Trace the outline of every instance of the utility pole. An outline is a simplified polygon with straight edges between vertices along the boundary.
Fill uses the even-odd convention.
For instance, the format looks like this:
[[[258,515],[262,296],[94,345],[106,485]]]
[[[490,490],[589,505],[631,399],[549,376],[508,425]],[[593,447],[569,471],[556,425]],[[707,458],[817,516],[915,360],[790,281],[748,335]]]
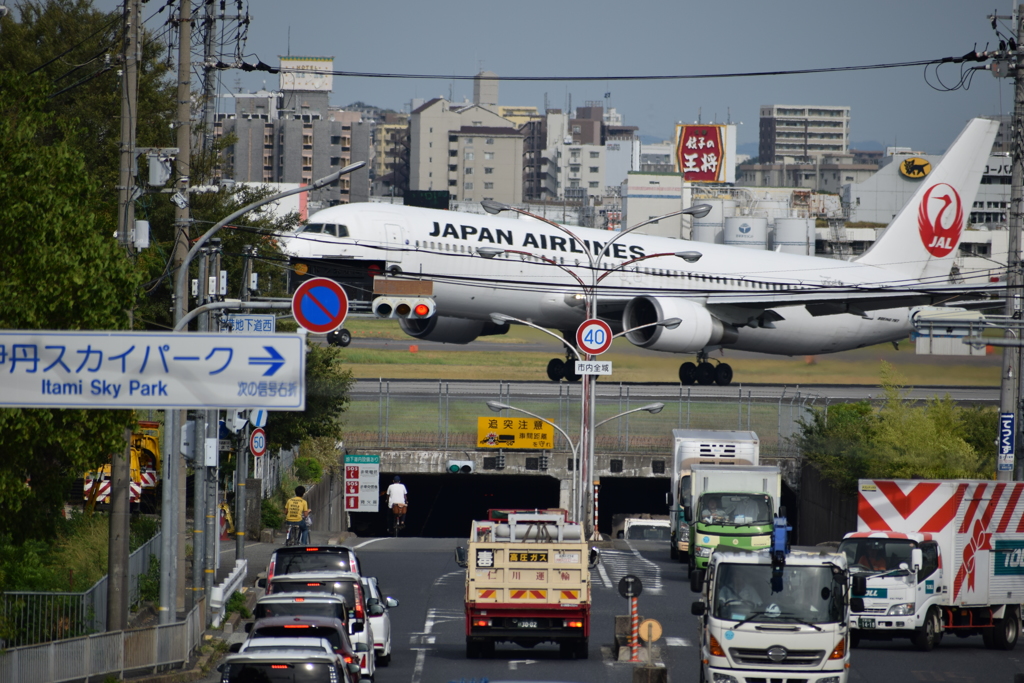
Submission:
[[[186,513],[186,463],[181,454],[180,427],[187,423],[187,411],[165,410],[165,444],[161,525],[163,531],[159,623],[168,624],[175,621],[177,612],[184,609],[186,544],[184,532],[187,528]],[[188,199],[191,141],[191,86],[191,0],[180,0],[178,15],[179,34],[177,84],[177,107],[175,121],[176,141],[179,151],[176,161],[177,178],[176,182],[174,236],[172,251],[172,273],[181,268],[188,250],[190,217]],[[184,315],[184,302],[174,301],[172,318],[176,321]]]
[[[236,560],[245,558],[245,538],[247,525],[246,518],[247,490],[250,424],[247,420],[244,428],[241,441],[236,452],[235,489],[235,533],[236,547],[235,556]],[[253,246],[246,246],[241,288],[241,300],[246,303],[250,300],[253,289],[252,285],[253,261],[257,254],[257,249]]]
[[[205,509],[207,469],[206,465],[207,435],[207,411],[198,409],[195,413],[195,427],[194,438],[195,458],[193,462],[193,490],[192,585],[193,607],[204,594],[205,545],[206,511]],[[197,307],[208,302],[208,280],[209,248],[203,247],[200,251],[200,258],[196,296]],[[207,316],[201,314],[197,321],[198,332],[207,332]]]
[[[215,3],[208,0],[205,4],[204,27],[204,105],[203,138],[202,150],[206,154],[211,154],[214,137],[214,128],[216,93],[216,71],[214,65],[217,60],[214,51],[214,42],[216,27]]]
[[[120,165],[118,189],[118,240],[131,256],[133,252],[135,185],[133,175],[135,159],[138,65],[141,55],[141,15],[140,0],[131,0],[125,4],[125,24],[121,79],[122,87],[120,152]],[[111,456],[111,506],[108,549],[107,631],[115,631],[127,628],[128,620],[129,505],[131,440],[131,430],[126,428],[124,452]]]
[[[215,583],[218,559],[217,550],[219,538],[219,457],[220,430],[219,425],[219,410],[206,410],[206,423],[207,449],[212,448],[214,455],[212,461],[207,461],[206,474],[206,532],[205,545],[206,559],[204,573],[204,591],[206,596],[210,596]],[[212,238],[210,242],[211,248],[211,257],[209,261],[207,300],[203,303],[211,303],[220,299],[221,243],[220,238]],[[218,332],[213,311],[204,316],[208,318],[207,327],[208,332]],[[207,623],[212,620],[211,612],[207,610]]]
[[[1010,206],[1008,230],[1007,285],[1004,313],[1009,317],[1019,317],[1021,313],[1021,242],[1022,214],[1024,199],[1024,133],[1021,125],[1024,120],[1024,69],[1016,68],[1016,62],[1008,60],[1014,77],[1014,110],[1011,122],[1011,152],[1012,166]],[[1021,467],[1014,462],[1015,452],[1006,448],[1002,430],[1009,429],[1013,435],[1013,441],[1019,441],[1020,425],[1020,365],[1021,349],[1015,346],[1006,346],[1003,351],[1000,403],[1000,448],[997,460],[997,480],[1006,481],[1013,480],[1016,468],[1016,479],[1021,479]],[[1024,34],[1021,23],[1024,18],[1021,5],[1013,10],[1012,20],[1017,43]],[[1006,336],[1017,336],[1014,331],[1007,330]],[[1003,17],[992,17],[993,26],[997,18]]]

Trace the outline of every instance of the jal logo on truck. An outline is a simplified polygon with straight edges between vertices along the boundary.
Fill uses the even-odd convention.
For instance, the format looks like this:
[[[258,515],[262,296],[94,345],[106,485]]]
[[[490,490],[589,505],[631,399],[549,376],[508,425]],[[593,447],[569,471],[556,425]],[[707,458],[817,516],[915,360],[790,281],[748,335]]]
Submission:
[[[995,542],[995,558],[993,563],[995,575],[1024,575],[1024,541],[1016,541],[1000,540]]]

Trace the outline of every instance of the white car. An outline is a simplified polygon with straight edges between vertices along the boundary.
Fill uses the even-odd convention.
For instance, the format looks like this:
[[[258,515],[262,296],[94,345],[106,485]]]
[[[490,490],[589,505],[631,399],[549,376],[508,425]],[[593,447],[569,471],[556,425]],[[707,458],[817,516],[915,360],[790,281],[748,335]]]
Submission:
[[[399,605],[398,600],[391,597],[385,597],[381,594],[376,577],[364,577],[362,581],[366,598],[366,607],[374,640],[373,644],[377,665],[385,667],[390,663],[392,648],[389,609]]]

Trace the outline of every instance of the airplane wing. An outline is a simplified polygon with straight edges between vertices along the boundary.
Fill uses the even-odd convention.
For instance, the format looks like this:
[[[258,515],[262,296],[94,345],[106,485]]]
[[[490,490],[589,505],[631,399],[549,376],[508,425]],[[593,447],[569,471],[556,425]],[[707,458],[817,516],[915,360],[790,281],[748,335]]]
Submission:
[[[1003,294],[1006,288],[1005,283],[978,283],[972,284],[917,285],[912,288],[878,288],[865,286],[827,287],[805,290],[758,292],[720,292],[707,297],[705,306],[717,317],[734,323],[747,324],[753,320],[766,322],[785,318],[771,309],[802,305],[814,317],[842,314],[852,314],[866,317],[870,311],[907,307],[950,304],[969,299],[975,307],[983,307],[976,297],[987,292]],[[997,301],[987,306],[999,305]]]

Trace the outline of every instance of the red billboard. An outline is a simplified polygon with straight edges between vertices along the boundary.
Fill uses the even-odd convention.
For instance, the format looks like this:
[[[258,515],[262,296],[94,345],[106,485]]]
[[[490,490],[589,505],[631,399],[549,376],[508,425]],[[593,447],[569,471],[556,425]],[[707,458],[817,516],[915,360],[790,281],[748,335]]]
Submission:
[[[716,125],[687,125],[681,124],[677,126],[676,145],[676,163],[677,171],[683,174],[686,182],[727,182],[724,126]]]

